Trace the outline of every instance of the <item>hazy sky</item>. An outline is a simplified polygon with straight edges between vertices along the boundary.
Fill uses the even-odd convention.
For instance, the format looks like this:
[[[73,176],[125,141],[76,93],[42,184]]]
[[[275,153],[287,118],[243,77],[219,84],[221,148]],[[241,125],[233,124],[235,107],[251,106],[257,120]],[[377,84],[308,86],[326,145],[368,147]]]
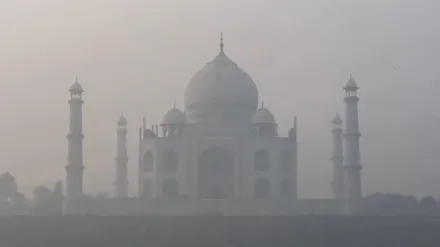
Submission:
[[[129,153],[130,193],[135,195],[137,186],[137,130],[145,114],[148,124],[159,123],[162,116],[172,105],[174,100],[182,107],[184,89],[191,76],[218,53],[219,33],[224,32],[226,54],[253,77],[267,108],[275,114],[282,134],[286,135],[295,114],[299,119],[299,175],[300,197],[330,197],[331,165],[331,127],[329,123],[336,111],[343,114],[342,87],[351,71],[360,86],[361,159],[365,194],[379,191],[438,196],[440,185],[440,119],[439,104],[440,14],[440,2],[436,0],[228,0],[82,0],[72,1],[50,0],[1,0],[0,5],[0,121],[1,172],[10,171],[17,179],[22,191],[28,194],[38,184],[50,184],[65,177],[68,122],[68,89],[77,75],[85,90],[84,122],[85,188],[87,193],[113,192],[116,121],[122,109],[129,122]]]

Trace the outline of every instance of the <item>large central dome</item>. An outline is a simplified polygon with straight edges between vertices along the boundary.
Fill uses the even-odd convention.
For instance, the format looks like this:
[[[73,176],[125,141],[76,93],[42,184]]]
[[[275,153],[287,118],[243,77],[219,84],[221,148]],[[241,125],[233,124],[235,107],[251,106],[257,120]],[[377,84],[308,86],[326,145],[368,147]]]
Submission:
[[[216,57],[193,76],[188,85],[185,92],[185,105],[188,123],[217,123],[238,124],[236,123],[246,124],[250,123],[251,118],[257,109],[258,105],[258,90],[251,77],[226,56],[223,50],[223,44],[221,44],[221,51]]]

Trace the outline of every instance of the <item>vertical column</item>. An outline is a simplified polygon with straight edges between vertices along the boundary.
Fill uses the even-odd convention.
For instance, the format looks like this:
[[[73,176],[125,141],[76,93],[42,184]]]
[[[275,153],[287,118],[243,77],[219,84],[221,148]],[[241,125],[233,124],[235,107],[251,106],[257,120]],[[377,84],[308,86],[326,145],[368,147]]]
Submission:
[[[142,153],[143,147],[142,149],[142,144],[143,128],[141,127],[139,128],[138,139],[139,139],[138,144],[138,184],[138,195],[139,199],[143,194],[142,190],[143,181],[143,177],[142,158]]]
[[[288,137],[292,140],[294,145],[292,155],[292,159],[293,165],[291,181],[292,184],[290,185],[292,190],[292,199],[296,200],[298,196],[298,185],[297,187],[298,181],[297,169],[298,161],[298,146],[297,135],[298,129],[297,122],[297,118],[295,115],[294,120],[294,127],[290,129]]]
[[[66,191],[65,214],[76,214],[80,213],[79,204],[83,194],[83,172],[84,168],[83,163],[82,141],[84,137],[82,131],[82,109],[83,101],[82,96],[83,90],[77,79],[74,84],[70,88],[70,98],[69,102],[70,106],[70,117],[69,134],[67,135],[68,141],[68,158],[66,167]]]
[[[116,152],[117,154],[115,159],[116,161],[116,179],[114,184],[115,188],[115,197],[123,198],[127,197],[128,184],[127,175],[127,164],[128,160],[127,149],[127,120],[122,114],[117,124],[117,148]]]
[[[332,120],[333,127],[332,130],[333,137],[332,139],[333,143],[332,147],[333,147],[332,157],[331,159],[333,163],[333,179],[331,183],[333,191],[333,199],[341,201],[344,197],[344,177],[343,154],[343,139],[342,135],[343,131],[341,126],[342,120],[338,113]]]
[[[348,211],[352,214],[358,212],[362,196],[361,173],[359,139],[361,135],[359,131],[358,116],[358,107],[357,107],[359,99],[357,95],[357,90],[359,89],[354,79],[351,76],[344,88],[346,95],[344,99],[346,106],[346,112],[345,131],[344,135],[345,139],[345,149],[344,164],[346,172],[346,197],[348,205]]]
[[[295,201],[298,197],[298,171],[297,173],[298,167],[298,129],[297,118],[295,115],[294,119],[294,123],[295,139],[294,158],[293,177],[293,194],[292,196]]]

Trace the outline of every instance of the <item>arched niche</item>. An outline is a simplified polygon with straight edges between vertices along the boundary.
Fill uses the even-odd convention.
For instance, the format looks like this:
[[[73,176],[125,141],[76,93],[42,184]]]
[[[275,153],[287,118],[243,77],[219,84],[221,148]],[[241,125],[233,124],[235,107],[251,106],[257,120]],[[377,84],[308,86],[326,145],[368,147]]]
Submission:
[[[199,174],[199,197],[204,198],[229,198],[234,196],[234,158],[232,154],[225,149],[218,147],[213,147],[213,148],[203,151],[198,160]]]

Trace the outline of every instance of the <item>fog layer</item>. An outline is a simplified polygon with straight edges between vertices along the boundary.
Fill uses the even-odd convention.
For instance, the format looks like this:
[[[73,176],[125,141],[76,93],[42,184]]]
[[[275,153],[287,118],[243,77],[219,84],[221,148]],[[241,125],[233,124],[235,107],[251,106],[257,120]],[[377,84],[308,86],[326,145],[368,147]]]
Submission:
[[[157,124],[176,99],[178,107],[183,107],[183,93],[189,78],[201,67],[218,53],[219,33],[224,32],[226,53],[254,78],[267,108],[275,114],[281,132],[285,133],[292,124],[294,114],[299,116],[299,197],[316,197],[331,196],[331,142],[330,121],[336,111],[343,113],[342,87],[351,71],[360,86],[361,159],[365,194],[378,191],[437,196],[440,185],[440,144],[438,103],[440,51],[438,47],[440,18],[437,12],[440,2],[432,0],[315,0],[279,1],[257,0],[196,0],[180,1],[176,0],[124,1],[120,0],[68,1],[42,0],[37,1],[5,0],[0,5],[0,92],[0,108],[2,160],[0,170],[14,173],[23,192],[28,193],[38,184],[50,184],[65,177],[68,122],[68,89],[77,75],[85,90],[84,120],[85,192],[113,191],[115,146],[116,142],[115,124],[122,110],[129,121],[129,167],[130,193],[135,196],[137,185],[137,130],[145,114],[148,124]]]

